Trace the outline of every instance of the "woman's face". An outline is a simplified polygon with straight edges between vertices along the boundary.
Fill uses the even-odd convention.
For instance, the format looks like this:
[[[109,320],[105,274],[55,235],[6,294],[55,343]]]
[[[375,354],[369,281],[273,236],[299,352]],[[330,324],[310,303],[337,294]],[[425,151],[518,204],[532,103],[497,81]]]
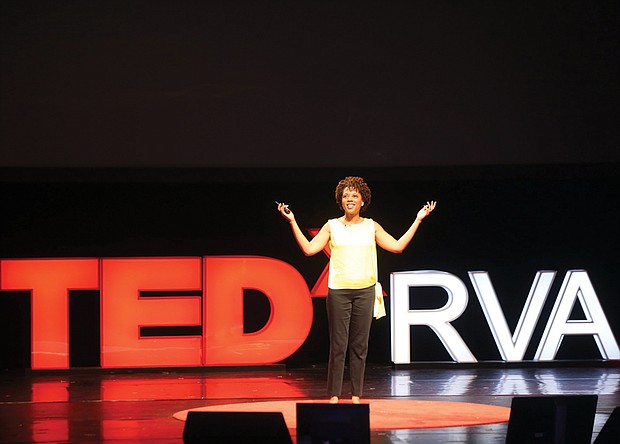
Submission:
[[[355,215],[360,213],[363,202],[361,194],[355,189],[351,189],[347,187],[343,190],[342,199],[342,207],[347,215]]]

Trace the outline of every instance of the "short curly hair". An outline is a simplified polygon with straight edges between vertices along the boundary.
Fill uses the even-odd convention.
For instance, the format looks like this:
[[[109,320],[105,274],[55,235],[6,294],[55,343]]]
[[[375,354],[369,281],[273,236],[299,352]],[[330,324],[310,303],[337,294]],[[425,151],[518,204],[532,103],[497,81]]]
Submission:
[[[337,184],[335,192],[335,199],[338,206],[343,211],[342,202],[343,193],[346,188],[359,192],[365,205],[361,207],[361,212],[365,211],[369,206],[371,202],[371,191],[369,187],[366,183],[363,178],[355,176],[347,176]]]

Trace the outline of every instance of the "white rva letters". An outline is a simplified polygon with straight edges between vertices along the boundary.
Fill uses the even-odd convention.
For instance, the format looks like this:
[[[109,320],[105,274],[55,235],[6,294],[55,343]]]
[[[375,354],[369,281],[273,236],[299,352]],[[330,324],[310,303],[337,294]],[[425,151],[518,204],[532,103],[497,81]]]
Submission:
[[[476,362],[476,359],[451,323],[465,311],[468,303],[468,293],[465,285],[457,276],[441,271],[426,270],[422,271],[396,272],[391,274],[391,317],[392,361],[396,364],[410,363],[410,325],[426,325],[436,333],[446,349],[456,362]],[[582,270],[569,270],[565,277],[534,358],[535,361],[546,361],[554,359],[565,335],[592,335],[603,359],[620,359],[620,350],[586,271]],[[477,271],[468,273],[492,334],[503,361],[522,361],[542,312],[555,276],[556,271],[540,271],[536,273],[515,331],[511,333],[487,272]],[[409,306],[409,288],[429,286],[441,287],[448,293],[448,302],[439,309],[411,310]],[[580,303],[585,319],[571,320],[570,316],[576,301]]]

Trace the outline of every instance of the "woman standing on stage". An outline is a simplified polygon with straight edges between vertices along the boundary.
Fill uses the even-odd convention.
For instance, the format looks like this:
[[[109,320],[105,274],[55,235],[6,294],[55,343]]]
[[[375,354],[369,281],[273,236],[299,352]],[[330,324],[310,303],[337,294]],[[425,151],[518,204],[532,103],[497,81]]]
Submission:
[[[336,202],[344,213],[341,217],[328,220],[314,238],[309,241],[298,226],[293,213],[286,204],[278,203],[278,209],[284,218],[289,221],[295,238],[305,255],[310,256],[322,251],[329,241],[331,252],[328,283],[328,293],[326,303],[330,343],[327,389],[330,403],[338,403],[342,390],[346,352],[348,347],[353,404],[359,403],[362,392],[370,329],[375,301],[375,287],[377,283],[376,244],[390,252],[401,253],[409,244],[423,219],[435,209],[436,201],[427,202],[418,212],[416,219],[402,237],[397,240],[388,233],[374,220],[359,216],[371,203],[371,191],[362,178],[349,176],[339,182],[335,192]]]

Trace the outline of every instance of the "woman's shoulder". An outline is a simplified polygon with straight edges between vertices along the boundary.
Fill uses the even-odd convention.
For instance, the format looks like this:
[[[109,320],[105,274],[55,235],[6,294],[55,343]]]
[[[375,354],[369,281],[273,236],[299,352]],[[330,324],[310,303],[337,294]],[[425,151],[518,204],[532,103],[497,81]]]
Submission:
[[[375,227],[377,223],[371,218],[365,217],[363,223],[367,224],[367,225]]]

